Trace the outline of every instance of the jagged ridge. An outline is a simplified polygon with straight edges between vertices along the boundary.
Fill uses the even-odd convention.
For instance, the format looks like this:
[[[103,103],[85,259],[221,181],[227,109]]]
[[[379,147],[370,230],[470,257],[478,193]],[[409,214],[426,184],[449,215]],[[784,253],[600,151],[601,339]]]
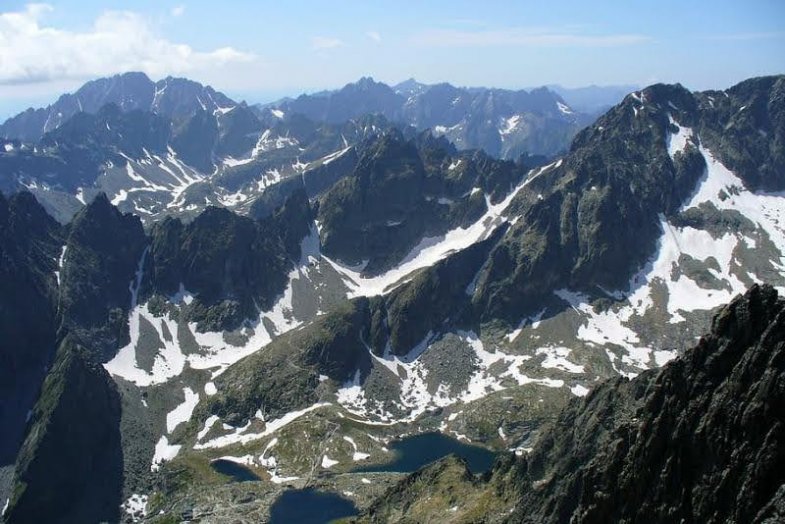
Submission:
[[[502,458],[479,489],[500,498],[498,506],[485,508],[481,520],[488,522],[675,522],[760,522],[781,516],[781,487],[785,481],[785,413],[781,410],[785,402],[785,302],[771,286],[755,286],[716,314],[709,334],[702,338],[696,347],[658,372],[650,371],[630,381],[622,378],[602,383],[584,399],[574,399],[551,426],[545,430],[533,451],[522,459]],[[371,506],[361,521],[388,523],[395,514],[397,522],[411,522],[406,508],[417,507],[422,490],[407,479]],[[459,508],[451,522],[467,522],[466,515],[476,515],[477,507],[464,506],[458,501]]]

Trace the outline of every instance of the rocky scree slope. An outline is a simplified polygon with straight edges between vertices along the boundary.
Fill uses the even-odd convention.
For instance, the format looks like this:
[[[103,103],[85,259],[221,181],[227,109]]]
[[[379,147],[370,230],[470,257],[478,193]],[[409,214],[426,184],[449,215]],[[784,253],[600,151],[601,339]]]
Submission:
[[[659,371],[649,371],[630,381],[622,378],[602,383],[583,399],[575,399],[542,434],[533,450],[520,459],[510,456],[499,459],[491,473],[481,480],[473,478],[462,464],[447,459],[407,478],[372,505],[357,522],[411,522],[433,519],[449,522],[752,522],[777,522],[783,518],[783,494],[785,490],[785,457],[783,453],[785,389],[785,302],[771,286],[756,286],[734,300],[714,317],[711,331],[692,349]]]

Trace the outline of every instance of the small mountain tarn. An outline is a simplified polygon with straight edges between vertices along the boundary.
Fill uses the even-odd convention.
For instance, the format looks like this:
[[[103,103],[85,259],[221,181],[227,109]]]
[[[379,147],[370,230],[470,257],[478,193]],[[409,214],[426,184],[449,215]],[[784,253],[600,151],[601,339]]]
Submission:
[[[481,474],[491,469],[496,454],[490,450],[482,447],[463,443],[456,439],[439,433],[425,433],[391,441],[389,448],[395,455],[395,459],[389,463],[355,468],[354,472],[412,472],[448,455],[454,455],[465,461],[469,470],[474,474]]]
[[[284,524],[294,522],[305,524],[321,524],[335,520],[356,515],[358,510],[352,501],[334,493],[322,492],[310,488],[302,490],[290,490],[283,492],[270,508],[270,524]]]
[[[222,459],[216,459],[211,462],[211,467],[216,471],[231,478],[237,482],[257,481],[261,479],[249,469],[233,461]]]

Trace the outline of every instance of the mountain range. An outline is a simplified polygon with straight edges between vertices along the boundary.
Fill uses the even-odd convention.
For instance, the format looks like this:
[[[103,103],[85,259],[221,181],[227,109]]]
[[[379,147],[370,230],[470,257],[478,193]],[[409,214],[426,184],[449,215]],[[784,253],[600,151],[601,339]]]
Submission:
[[[397,125],[408,137],[428,129],[436,136],[446,136],[458,150],[484,149],[491,156],[537,158],[563,150],[574,133],[592,118],[573,114],[558,96],[546,89],[519,92],[485,89],[458,89],[448,85],[428,86],[411,82],[397,87],[398,91],[366,78],[339,91],[282,102],[277,106],[253,107],[233,101],[215,90],[185,79],[168,78],[154,83],[141,73],[130,73],[87,83],[74,94],[64,95],[48,108],[28,110],[0,125],[0,136],[5,136],[0,153],[0,169],[7,174],[0,182],[0,189],[7,193],[26,188],[62,223],[69,221],[77,210],[99,192],[105,192],[114,204],[151,222],[167,215],[192,217],[209,205],[227,206],[245,214],[268,187],[293,178],[318,179],[312,173],[333,169],[324,167],[340,157],[344,165],[357,155],[352,148],[362,148],[365,140]],[[402,93],[414,93],[407,103]],[[324,113],[324,103],[330,107],[330,114]]]
[[[655,521],[775,521],[781,509],[781,351],[785,242],[785,76],[753,78],[724,91],[692,92],[679,85],[656,84],[630,93],[591,123],[581,122],[565,100],[548,90],[519,92],[426,86],[410,81],[391,88],[367,78],[338,90],[254,108],[182,79],[157,82],[133,74],[95,82],[3,130],[26,128],[27,138],[5,138],[0,156],[0,340],[0,426],[0,493],[6,522],[207,521],[263,522],[283,493],[312,489],[339,494],[362,510],[360,521],[600,522],[633,520],[641,507]],[[496,118],[501,110],[574,124],[569,149],[510,156],[435,128]],[[502,452],[494,467],[480,479],[452,458],[415,473],[361,471],[360,465],[387,463],[396,436],[435,431]],[[85,109],[48,126],[44,117],[77,101]],[[236,483],[216,469],[228,462],[256,477]]]
[[[413,126],[419,130],[431,129],[436,136],[445,136],[460,149],[481,149],[494,156],[513,160],[523,154],[550,156],[562,152],[578,130],[591,122],[597,113],[582,113],[571,108],[559,94],[545,87],[518,91],[488,88],[459,88],[446,83],[427,85],[410,79],[392,87],[366,77],[339,90],[299,96],[295,99],[286,99],[262,108],[283,114],[298,113],[316,121],[334,123],[346,121],[368,113],[381,114],[391,121]],[[621,100],[624,93],[616,93],[609,95],[615,101]]]
[[[45,134],[56,129],[80,112],[94,114],[107,104],[113,104],[125,112],[137,110],[154,113],[178,121],[189,118],[199,109],[212,113],[225,111],[238,104],[210,87],[186,79],[169,77],[154,83],[143,73],[134,72],[91,81],[72,94],[64,94],[56,102],[45,108],[29,109],[9,119],[0,126],[0,135],[7,139],[14,138],[24,142],[36,142]]]

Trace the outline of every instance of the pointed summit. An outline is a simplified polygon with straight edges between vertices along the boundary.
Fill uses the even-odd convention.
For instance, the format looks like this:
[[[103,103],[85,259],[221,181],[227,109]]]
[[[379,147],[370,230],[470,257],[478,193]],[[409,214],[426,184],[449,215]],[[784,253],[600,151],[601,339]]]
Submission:
[[[123,112],[138,110],[153,112],[178,121],[191,115],[200,108],[210,112],[233,107],[237,104],[221,93],[209,87],[187,79],[168,77],[155,83],[143,72],[129,72],[110,77],[93,80],[86,83],[74,93],[62,95],[56,102],[45,108],[31,109],[10,118],[0,126],[0,137],[17,138],[26,142],[35,142],[43,135],[60,127],[77,113],[82,112],[94,114],[107,104],[115,104]]]

